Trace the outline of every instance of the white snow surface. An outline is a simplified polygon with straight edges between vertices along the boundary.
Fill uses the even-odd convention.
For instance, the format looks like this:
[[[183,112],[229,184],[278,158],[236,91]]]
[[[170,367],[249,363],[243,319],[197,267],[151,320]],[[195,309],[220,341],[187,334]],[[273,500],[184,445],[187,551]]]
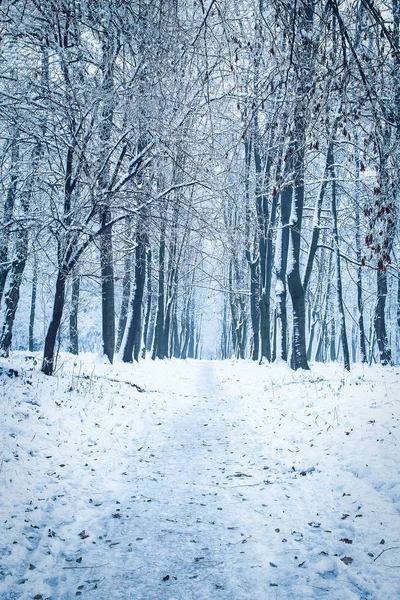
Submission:
[[[143,361],[133,366],[117,361],[112,367],[93,355],[62,355],[55,377],[40,374],[40,358],[20,353],[0,362],[3,369],[15,368],[19,376],[1,375],[0,540],[0,599],[68,600],[79,597],[90,600],[293,600],[302,599],[357,600],[394,600],[400,597],[400,423],[400,368],[355,366],[349,374],[339,364],[313,365],[310,371],[293,372],[284,364],[260,365],[247,361]]]

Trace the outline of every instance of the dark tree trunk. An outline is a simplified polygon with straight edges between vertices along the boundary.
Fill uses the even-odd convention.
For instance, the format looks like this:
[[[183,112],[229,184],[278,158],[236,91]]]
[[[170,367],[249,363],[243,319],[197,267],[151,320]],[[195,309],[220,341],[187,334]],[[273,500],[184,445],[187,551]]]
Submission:
[[[332,182],[331,210],[332,212],[332,230],[333,250],[335,258],[336,274],[336,287],[339,316],[340,330],[340,336],[343,354],[344,366],[346,370],[350,370],[350,359],[347,335],[343,300],[342,281],[338,230],[337,221],[337,205],[336,182],[336,175],[334,165],[334,154],[333,143],[330,149],[331,155],[329,159]]]
[[[304,201],[305,148],[310,100],[313,95],[314,47],[312,41],[314,9],[312,0],[306,0],[298,9],[298,19],[296,35],[293,43],[296,54],[297,66],[295,89],[295,100],[293,118],[293,135],[288,154],[288,165],[293,171],[294,183],[289,228],[291,255],[287,271],[287,281],[292,303],[293,317],[291,367],[295,370],[299,368],[308,369],[306,341],[306,332],[305,321],[306,317],[305,304],[305,294],[300,275],[300,257],[301,235]]]
[[[12,262],[10,273],[10,280],[9,287],[5,296],[5,302],[4,321],[0,339],[0,355],[7,357],[11,348],[12,338],[12,332],[15,316],[18,306],[20,294],[20,288],[28,254],[28,232],[25,227],[18,232],[16,246],[16,255]]]
[[[144,359],[146,355],[146,351],[151,350],[151,337],[149,334],[149,326],[151,313],[152,303],[152,283],[151,279],[152,275],[152,267],[151,263],[152,259],[152,253],[150,247],[147,252],[147,292],[146,309],[144,323],[143,337],[143,341],[142,358]]]
[[[379,351],[380,363],[385,366],[391,363],[392,357],[387,335],[385,314],[386,300],[388,291],[387,286],[387,275],[386,271],[377,270],[377,300],[374,317],[374,329]]]
[[[159,249],[158,287],[157,312],[153,346],[152,359],[158,358],[162,359],[166,357],[163,351],[163,339],[165,315],[164,316],[165,307],[164,303],[165,297],[165,241],[166,227],[165,220],[162,220],[161,227]]]
[[[319,239],[321,228],[321,218],[322,208],[326,190],[328,183],[328,179],[331,166],[332,148],[333,140],[331,139],[328,144],[328,148],[324,175],[324,179],[321,185],[317,202],[315,206],[313,231],[308,253],[306,267],[303,279],[303,286],[305,293],[307,290],[310,277],[313,267],[315,257],[318,246]],[[333,136],[336,131],[336,127],[334,127],[331,136]]]
[[[361,197],[360,188],[360,179],[359,175],[360,171],[360,162],[358,148],[358,140],[356,137],[356,148],[355,161],[356,177],[355,200],[355,225],[356,229],[355,233],[356,241],[356,252],[358,265],[357,270],[357,295],[358,317],[358,330],[359,336],[360,358],[362,363],[368,362],[367,361],[366,338],[364,320],[364,308],[362,284],[362,268],[361,263],[362,259],[361,252],[361,235],[360,212],[359,206]]]
[[[246,219],[245,228],[246,248],[245,253],[250,272],[250,315],[252,330],[252,360],[258,361],[259,355],[260,325],[259,298],[259,289],[260,285],[259,276],[259,256],[256,256],[256,243],[253,244],[253,251],[251,250],[250,233],[250,223],[251,219],[250,206],[250,178],[251,156],[251,142],[248,137],[245,142],[245,185],[246,207]],[[261,202],[259,188],[260,184],[258,181],[261,175],[256,171],[256,206],[258,207]],[[258,134],[258,121],[256,113],[254,116],[254,144],[257,144]],[[259,154],[255,152],[258,161],[260,164]],[[259,241],[259,253],[261,250],[261,241]],[[258,233],[258,239],[261,235]]]
[[[76,267],[72,275],[71,305],[69,323],[69,330],[70,340],[69,351],[73,354],[78,355],[79,351],[78,319],[79,300],[80,288],[80,278]]]
[[[312,360],[312,350],[315,333],[316,325],[321,322],[321,317],[320,313],[321,307],[321,303],[323,280],[325,261],[323,256],[318,273],[317,287],[312,305],[311,312],[311,317],[310,328],[307,351],[307,356],[308,360]]]
[[[102,330],[103,352],[110,362],[113,362],[115,343],[115,316],[114,293],[114,275],[113,260],[112,237],[112,228],[110,226],[102,232],[100,239],[100,254],[101,276],[102,306]],[[102,226],[106,225],[111,219],[111,214],[108,209],[104,209],[102,216]]]
[[[33,270],[33,275],[31,293],[31,301],[29,322],[28,339],[28,348],[30,352],[34,352],[34,329],[36,310],[37,286],[37,262],[36,255],[34,255]]]
[[[11,146],[11,163],[10,170],[11,172],[10,183],[8,187],[4,208],[2,228],[0,239],[0,304],[3,297],[7,276],[11,267],[9,260],[9,249],[10,227],[17,193],[18,175],[19,148],[18,139],[18,133],[15,131]]]
[[[276,223],[276,215],[279,195],[274,192],[272,200],[271,211],[266,236],[266,253],[264,261],[264,275],[259,278],[263,282],[260,295],[260,325],[261,347],[261,356],[266,358],[268,361],[272,361],[271,350],[271,319],[270,315],[271,311],[271,293],[272,275],[274,264],[274,256],[273,233]],[[265,204],[268,201],[264,199]]]
[[[224,296],[223,313],[222,323],[221,342],[221,359],[227,359],[229,356],[229,331],[227,309],[227,302]]]
[[[180,358],[181,354],[180,353],[179,332],[176,306],[176,304],[174,308],[173,325],[173,348],[172,350],[174,358]]]
[[[329,339],[330,359],[332,362],[336,361],[337,356],[336,351],[336,324],[334,314],[334,310],[333,295],[334,294],[330,293],[331,314],[330,323],[330,337]],[[332,284],[330,287],[332,288]]]
[[[162,354],[166,357],[170,357],[171,326],[172,324],[172,313],[175,303],[178,274],[177,234],[179,207],[177,203],[174,208],[174,212],[172,220],[172,226],[171,241],[169,251],[169,258],[167,272],[166,299],[163,334],[161,342],[162,348]]]
[[[235,299],[233,287],[232,261],[229,266],[229,299],[231,318],[231,326],[232,348],[233,352],[236,356],[238,343],[237,338],[238,325],[236,313]]]
[[[57,335],[61,322],[65,301],[66,279],[66,274],[63,269],[59,269],[56,282],[56,286],[53,307],[52,319],[49,326],[45,340],[44,349],[44,356],[41,370],[46,375],[52,375],[55,367],[54,360],[54,352]]]
[[[109,187],[110,183],[110,166],[108,154],[110,150],[114,115],[114,87],[113,72],[115,57],[114,53],[115,47],[114,32],[107,28],[103,31],[102,50],[102,63],[101,67],[103,79],[102,84],[102,90],[103,104],[101,112],[101,125],[99,133],[100,140],[103,147],[99,164],[100,172],[98,180],[98,192],[100,200],[100,220],[102,228],[111,221],[111,213]],[[111,225],[100,234],[100,255],[102,302],[102,336],[103,354],[113,363],[115,344],[115,320],[114,275],[112,233]]]
[[[148,242],[147,234],[143,229],[143,222],[139,221],[135,252],[135,288],[131,304],[130,321],[125,343],[122,360],[125,362],[133,362],[133,359],[139,361],[139,356],[141,344],[142,324],[142,305],[146,274],[146,253]]]
[[[301,235],[302,217],[304,201],[304,146],[296,148],[295,167],[295,184],[293,192],[291,217],[289,227],[291,254],[291,258],[290,263],[287,268],[287,279],[288,287],[291,298],[293,315],[291,360],[291,367],[295,370],[300,369],[308,369],[306,342],[306,333],[305,320],[306,316],[305,305],[305,294],[300,275],[300,255]],[[300,131],[295,132],[295,138],[300,135],[304,142],[305,126],[303,116],[299,116],[297,126],[294,127]]]
[[[400,279],[398,279],[397,282],[397,303],[396,308],[397,326],[397,330],[396,334],[397,344],[396,346],[399,350],[400,346]],[[397,357],[398,363],[400,357],[398,352]]]
[[[181,339],[181,358],[186,360],[188,351],[189,339],[189,319],[190,295],[185,304],[185,308],[182,316]]]
[[[289,230],[288,226],[289,220],[293,189],[292,187],[286,187],[282,192],[281,197],[280,226],[277,235],[277,241],[275,253],[276,276],[275,295],[276,331],[276,359],[287,361],[287,317],[286,300],[287,296],[286,283],[286,275],[289,240]]]
[[[194,300],[192,297],[192,301],[190,307],[190,311],[188,323],[189,335],[188,352],[187,356],[192,359],[195,358],[195,339],[196,335],[195,320],[195,309]]]
[[[327,272],[328,279],[324,299],[324,310],[323,315],[321,321],[321,325],[318,342],[315,355],[315,360],[318,362],[325,362],[326,358],[326,354],[325,349],[327,339],[328,323],[329,308],[331,303],[331,292],[332,286],[331,282],[332,260],[332,252],[329,252],[329,256]]]
[[[260,347],[259,343],[260,339],[259,331],[260,325],[260,320],[258,296],[259,282],[259,273],[258,262],[249,262],[250,270],[250,310],[253,334],[252,343],[252,360],[257,361],[259,357]]]

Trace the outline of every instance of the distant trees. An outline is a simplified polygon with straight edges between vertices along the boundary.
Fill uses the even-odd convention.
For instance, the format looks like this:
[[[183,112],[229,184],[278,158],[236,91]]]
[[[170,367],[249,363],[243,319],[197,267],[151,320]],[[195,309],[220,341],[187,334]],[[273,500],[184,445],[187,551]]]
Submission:
[[[247,0],[243,3],[146,0],[46,0],[24,4],[5,0],[0,7],[0,300],[2,308],[0,353],[6,357],[12,347],[44,347],[42,372],[53,374],[59,346],[77,354],[85,340],[80,327],[88,281],[92,287],[99,318],[97,347],[111,363],[117,350],[125,362],[136,361],[148,354],[153,358],[183,358],[210,355],[267,361],[288,360],[293,369],[307,369],[310,360],[342,360],[349,369],[351,360],[391,362],[399,357],[398,197],[400,114],[400,16],[397,0],[390,5],[360,0],[351,4],[313,0]],[[29,317],[21,313],[21,291],[29,298]],[[46,332],[35,337],[39,322]],[[207,318],[214,319],[215,327],[207,327]]]

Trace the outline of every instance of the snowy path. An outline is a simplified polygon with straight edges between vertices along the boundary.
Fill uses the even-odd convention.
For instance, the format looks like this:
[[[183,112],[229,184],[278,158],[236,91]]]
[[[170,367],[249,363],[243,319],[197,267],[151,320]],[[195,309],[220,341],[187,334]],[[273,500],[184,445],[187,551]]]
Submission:
[[[106,379],[69,385],[48,380],[38,377],[37,395],[55,394],[57,410],[63,411],[54,424],[45,414],[37,426],[48,427],[55,436],[52,451],[25,448],[28,462],[33,454],[55,462],[45,473],[35,472],[28,496],[19,500],[31,511],[21,534],[30,541],[24,548],[18,538],[16,523],[10,527],[11,550],[4,544],[5,579],[0,585],[0,596],[6,600],[32,598],[109,600],[312,600],[393,600],[400,597],[400,549],[400,494],[398,452],[399,393],[395,398],[396,373],[382,386],[355,376],[347,381],[306,374],[295,377],[285,369],[268,370],[255,365],[188,361],[145,365],[130,378],[146,388],[145,394]],[[12,523],[9,483],[5,517],[6,524]],[[127,380],[127,374],[117,374],[116,379]],[[379,558],[379,552],[394,547]],[[36,436],[49,435],[42,430]]]

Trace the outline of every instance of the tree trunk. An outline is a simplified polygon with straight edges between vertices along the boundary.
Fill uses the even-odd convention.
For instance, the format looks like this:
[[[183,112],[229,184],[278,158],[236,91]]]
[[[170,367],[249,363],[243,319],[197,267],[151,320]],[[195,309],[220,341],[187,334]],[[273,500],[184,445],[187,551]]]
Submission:
[[[143,337],[143,341],[142,358],[144,359],[146,355],[146,351],[151,349],[151,337],[149,334],[149,327],[152,304],[152,284],[151,280],[152,274],[152,267],[151,263],[152,259],[152,253],[150,247],[147,252],[147,292],[146,309],[144,323]]]
[[[143,221],[139,220],[136,240],[135,257],[135,288],[131,304],[130,321],[125,343],[122,360],[129,363],[133,362],[133,359],[138,361],[140,352],[142,328],[142,303],[145,284],[146,272],[146,253],[148,242],[147,234],[144,230]]]
[[[364,321],[364,307],[362,285],[362,269],[361,242],[360,205],[361,194],[360,189],[360,163],[358,145],[358,138],[356,137],[355,145],[356,149],[355,154],[355,167],[356,171],[355,194],[355,201],[354,205],[355,215],[355,225],[356,229],[355,233],[356,243],[356,253],[358,265],[357,270],[357,296],[358,318],[359,348],[360,348],[360,359],[362,363],[367,362],[366,339]]]
[[[115,57],[113,56],[114,48],[114,33],[107,29],[102,42],[102,63],[101,67],[103,76],[102,87],[103,104],[101,114],[102,119],[99,135],[103,150],[99,164],[100,172],[98,183],[98,192],[100,199],[100,222],[103,227],[111,221],[110,196],[108,192],[110,181],[110,167],[108,154],[110,150],[114,111],[114,91],[113,70]],[[103,354],[113,363],[115,344],[115,315],[114,282],[113,250],[112,239],[112,227],[110,226],[100,234],[100,257],[102,304],[102,336]]]
[[[332,153],[333,138],[332,138],[336,131],[337,127],[336,124],[331,131],[331,139],[329,140],[324,175],[324,179],[321,185],[314,211],[314,222],[311,241],[310,243],[305,271],[303,279],[303,287],[306,294],[306,292],[308,287],[310,276],[312,272],[315,256],[318,245],[321,227],[321,216],[323,203],[328,182],[329,173],[331,166],[330,162]],[[334,123],[338,124],[338,118]]]
[[[334,165],[334,153],[333,144],[331,145],[329,158],[332,190],[331,201],[332,223],[332,229],[333,251],[335,256],[336,278],[336,283],[337,301],[339,314],[340,332],[340,336],[343,354],[344,366],[346,370],[350,371],[350,359],[347,335],[343,298],[341,268],[338,230],[337,221],[337,205],[336,182],[336,175]]]
[[[164,317],[165,281],[165,244],[166,224],[164,218],[161,224],[159,250],[158,287],[157,313],[154,336],[152,359],[158,358],[163,359],[165,356],[163,352]]]
[[[252,360],[257,361],[259,357],[260,325],[259,290],[260,286],[259,275],[259,256],[256,256],[256,244],[253,242],[253,250],[251,250],[250,233],[250,223],[251,219],[250,208],[250,178],[251,156],[251,149],[252,145],[251,141],[248,137],[245,141],[245,187],[246,209],[245,236],[245,253],[250,272],[250,316],[252,328]],[[261,201],[258,181],[261,175],[256,172],[256,206],[258,207]],[[254,116],[254,139],[253,144],[257,143],[258,133],[258,121],[256,113]],[[259,254],[261,251],[261,243],[263,239],[258,232],[259,244]],[[260,162],[258,153],[257,158]]]
[[[36,309],[37,287],[37,260],[36,255],[34,255],[33,264],[33,275],[31,293],[31,301],[29,322],[28,341],[28,348],[30,352],[34,352],[34,329]]]
[[[79,351],[78,319],[79,300],[80,288],[80,279],[79,274],[77,266],[73,271],[72,278],[71,305],[69,323],[69,330],[70,340],[69,351],[73,354],[78,355]]]
[[[259,345],[260,337],[259,333],[260,325],[260,318],[258,297],[259,281],[259,275],[258,260],[256,263],[252,262],[249,263],[250,271],[250,311],[253,335],[252,342],[252,361],[258,361],[260,350],[260,343]]]
[[[195,339],[196,335],[195,320],[195,307],[194,298],[192,297],[190,308],[189,318],[188,323],[189,335],[188,352],[187,356],[192,359],[195,358]]]
[[[49,326],[45,340],[44,349],[44,356],[41,369],[45,375],[52,375],[55,367],[54,360],[54,352],[57,335],[61,322],[65,301],[66,279],[66,274],[62,268],[60,268],[57,276],[55,294],[53,305],[52,319]]]
[[[112,230],[109,226],[100,236],[100,254],[101,276],[102,308],[102,330],[103,352],[112,365],[114,355],[115,341],[115,316],[114,293],[114,275],[113,260],[112,237]],[[102,224],[103,226],[111,220],[111,212],[106,208],[102,215]]]
[[[317,287],[312,305],[311,312],[311,319],[310,328],[307,351],[307,359],[310,360],[312,359],[312,348],[315,334],[315,330],[317,325],[321,320],[320,309],[321,311],[321,302],[323,281],[324,269],[324,264],[325,262],[322,258],[318,274]]]
[[[400,361],[400,279],[397,279],[397,294],[396,315],[397,324],[396,337],[397,342],[396,346],[398,350],[397,351],[397,363],[399,363]]]
[[[19,146],[18,139],[18,132],[15,130],[11,144],[11,162],[10,171],[11,175],[4,206],[3,220],[0,241],[0,303],[1,303],[5,287],[6,281],[11,265],[9,262],[9,249],[10,227],[16,198],[18,178]]]
[[[10,280],[9,287],[5,296],[5,302],[4,321],[0,339],[0,356],[8,357],[12,341],[12,332],[15,316],[18,306],[20,294],[20,288],[28,254],[28,232],[25,227],[19,230],[17,237],[15,258],[13,259],[10,271]]]
[[[388,291],[387,286],[387,275],[386,271],[377,270],[377,299],[374,316],[374,327],[376,339],[378,346],[380,361],[381,364],[385,366],[391,363],[392,357],[387,335],[385,314],[386,300]]]
[[[117,331],[116,352],[119,352],[123,339],[126,327],[128,315],[131,286],[131,257],[130,253],[126,253],[124,261],[124,273],[122,285],[122,299]],[[131,220],[129,216],[126,220],[126,231],[125,233],[128,240],[131,236]]]
[[[174,308],[173,325],[173,346],[172,351],[174,359],[175,358],[180,358],[181,356],[181,352],[179,340],[179,336],[178,319],[177,314],[176,303]]]
[[[276,273],[275,296],[276,330],[276,359],[287,361],[287,318],[286,299],[287,295],[286,284],[286,274],[288,253],[289,241],[289,231],[288,226],[290,214],[291,199],[293,191],[292,187],[286,187],[281,194],[280,226],[277,235],[275,254],[275,265]]]
[[[295,100],[293,120],[293,137],[289,149],[288,164],[292,171],[294,180],[290,219],[289,224],[290,248],[290,259],[287,270],[287,281],[292,303],[293,317],[291,367],[295,370],[299,368],[308,369],[306,342],[305,312],[305,294],[300,275],[300,257],[301,235],[304,201],[305,148],[310,100],[313,94],[314,46],[312,40],[314,9],[312,0],[306,0],[298,9],[298,20],[296,37],[293,42],[297,57],[297,66],[295,78]]]

